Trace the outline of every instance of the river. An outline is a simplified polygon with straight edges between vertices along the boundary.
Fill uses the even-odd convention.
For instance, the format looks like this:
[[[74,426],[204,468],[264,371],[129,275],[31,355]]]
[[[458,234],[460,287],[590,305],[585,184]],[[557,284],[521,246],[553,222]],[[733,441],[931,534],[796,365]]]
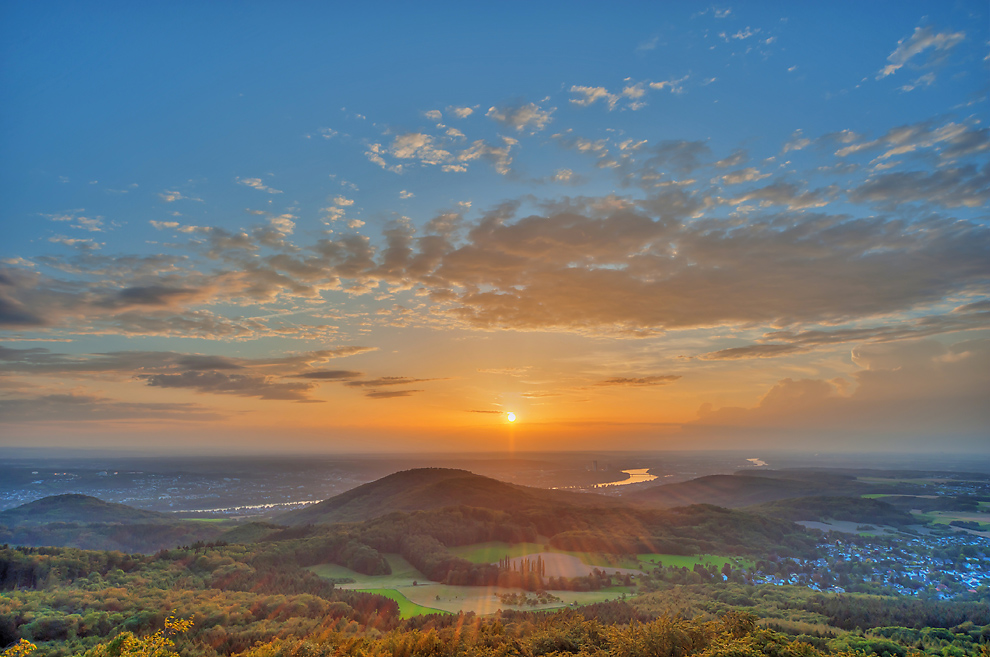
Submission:
[[[599,488],[634,484],[647,482],[656,480],[658,476],[648,474],[649,467],[648,468],[636,469],[623,470],[622,472],[630,476],[628,479],[616,482],[605,483],[596,485],[595,488]]]

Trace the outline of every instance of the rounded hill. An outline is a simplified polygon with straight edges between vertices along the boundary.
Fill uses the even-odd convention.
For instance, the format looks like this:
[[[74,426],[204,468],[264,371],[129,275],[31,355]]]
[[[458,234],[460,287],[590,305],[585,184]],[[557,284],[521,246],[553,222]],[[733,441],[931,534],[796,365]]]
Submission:
[[[422,468],[397,472],[316,504],[281,515],[276,520],[281,523],[295,525],[362,521],[399,511],[405,512],[436,509],[461,505],[499,510],[514,510],[555,505],[574,506],[620,506],[619,502],[602,496],[528,487],[507,483],[459,469],[437,468]]]

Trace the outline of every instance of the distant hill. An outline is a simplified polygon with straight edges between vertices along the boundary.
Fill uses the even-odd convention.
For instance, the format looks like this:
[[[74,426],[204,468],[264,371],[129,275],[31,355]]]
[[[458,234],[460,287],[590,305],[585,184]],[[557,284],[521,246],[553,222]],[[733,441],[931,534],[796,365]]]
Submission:
[[[138,509],[122,504],[106,502],[95,497],[79,494],[63,494],[43,498],[0,512],[0,525],[11,527],[26,525],[40,525],[52,523],[67,523],[88,524],[92,523],[119,524],[170,522],[174,518],[162,513]]]
[[[748,472],[729,475],[711,475],[684,482],[656,486],[623,496],[625,500],[657,508],[668,508],[698,504],[710,504],[728,508],[739,508],[783,499],[827,495],[858,495],[871,491],[872,487],[856,482],[852,477],[842,477],[812,472],[765,472],[768,476],[758,475]]]
[[[429,510],[461,505],[507,511],[538,507],[560,506],[569,507],[618,507],[624,505],[620,501],[602,496],[536,488],[510,484],[464,470],[441,468],[423,468],[398,472],[308,507],[288,512],[275,518],[276,523],[291,525],[316,524],[362,521],[382,516],[395,511]]]
[[[753,512],[793,521],[803,521],[836,520],[870,524],[902,526],[919,523],[912,515],[878,499],[855,497],[827,496],[816,496],[774,501],[749,507],[745,510]]]

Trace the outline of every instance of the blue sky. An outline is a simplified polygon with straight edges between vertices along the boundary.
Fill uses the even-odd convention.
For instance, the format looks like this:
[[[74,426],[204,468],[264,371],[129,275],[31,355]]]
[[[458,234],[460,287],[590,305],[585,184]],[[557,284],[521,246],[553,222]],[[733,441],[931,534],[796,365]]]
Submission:
[[[247,449],[268,448],[286,413],[299,418],[293,449],[349,449],[357,439],[376,449],[406,448],[411,440],[441,450],[469,435],[500,447],[506,411],[515,410],[534,447],[593,446],[606,425],[630,448],[668,447],[687,434],[714,448],[740,440],[771,446],[798,434],[809,448],[858,430],[866,447],[891,443],[921,450],[938,431],[970,450],[986,435],[987,290],[988,18],[984,2],[772,3],[429,3],[249,3],[3,3],[0,31],[0,223],[0,316],[6,371],[0,378],[0,415],[10,442],[100,446],[99,431],[128,446],[148,423],[192,436],[253,432]],[[899,411],[923,398],[945,410],[919,425]],[[332,429],[334,441],[315,443],[313,436]]]

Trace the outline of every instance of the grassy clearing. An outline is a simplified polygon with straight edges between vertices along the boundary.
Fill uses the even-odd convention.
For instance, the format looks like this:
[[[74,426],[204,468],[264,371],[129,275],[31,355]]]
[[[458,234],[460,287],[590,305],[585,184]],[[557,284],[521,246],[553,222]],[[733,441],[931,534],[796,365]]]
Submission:
[[[617,599],[633,594],[633,589],[629,587],[614,587],[592,592],[550,591],[562,601],[533,607],[506,605],[501,603],[497,595],[509,593],[533,595],[533,592],[525,592],[521,589],[498,587],[480,587],[458,586],[430,583],[414,587],[405,588],[401,591],[412,600],[422,605],[453,612],[472,611],[480,615],[492,614],[501,609],[514,609],[541,610],[583,605]]]
[[[735,557],[730,557],[714,555],[693,555],[689,556],[683,555],[657,554],[641,554],[637,556],[641,563],[648,567],[661,563],[666,567],[685,567],[691,569],[697,564],[707,565],[714,564],[719,570],[727,563],[733,568],[751,568],[753,564],[752,560]]]
[[[399,555],[389,553],[384,555],[392,569],[392,573],[388,575],[371,576],[365,575],[336,564],[322,564],[308,567],[307,569],[322,577],[335,579],[344,578],[352,578],[354,583],[340,584],[340,588],[355,589],[371,588],[392,589],[398,587],[412,586],[414,581],[422,583],[428,581],[424,575]]]
[[[231,522],[226,518],[184,518],[183,520],[191,522],[210,523],[220,523]]]
[[[990,530],[990,519],[984,513],[970,512],[933,511],[922,514],[913,514],[916,516],[922,517],[934,524],[948,525],[953,521],[974,521],[980,524],[980,531],[986,531]]]
[[[700,563],[704,565],[713,564],[720,569],[727,563],[734,567],[752,567],[752,560],[714,555],[694,555],[690,556],[663,554],[641,554],[634,556],[621,556],[596,553],[558,550],[536,543],[511,544],[500,542],[489,542],[465,546],[450,549],[452,553],[473,563],[493,563],[506,556],[514,558],[538,552],[551,552],[573,556],[589,566],[640,569],[651,569],[659,560],[666,566],[671,566],[692,568],[695,564]]]
[[[868,477],[857,477],[858,482],[886,485],[911,484],[922,485],[936,483],[941,483],[945,480],[930,478],[890,478]]]
[[[413,602],[400,592],[394,589],[376,588],[369,589],[356,589],[360,592],[371,593],[381,595],[397,602],[399,607],[400,617],[404,619],[410,618],[415,616],[433,614],[449,614],[453,612],[427,607]]]
[[[549,552],[573,556],[588,565],[606,568],[624,568],[639,569],[636,558],[589,552],[557,550],[544,544],[532,543],[509,544],[502,542],[486,542],[465,546],[450,548],[450,552],[473,563],[495,563],[504,557],[515,558],[541,552]]]
[[[322,564],[306,568],[322,577],[338,579],[351,578],[354,582],[339,585],[340,588],[376,593],[390,597],[399,603],[401,616],[447,612],[472,611],[481,615],[494,613],[500,609],[546,609],[582,605],[611,600],[634,594],[634,587],[615,586],[592,592],[552,591],[562,601],[535,607],[521,607],[505,605],[498,599],[498,594],[523,593],[522,589],[499,587],[476,587],[447,585],[429,581],[397,553],[385,555],[393,571],[391,575],[368,576],[335,564]],[[499,554],[506,555],[503,549]],[[400,597],[406,600],[407,607]]]
[[[450,552],[454,555],[476,564],[489,563],[495,563],[505,557],[515,558],[530,554],[546,551],[551,551],[545,544],[527,543],[510,544],[502,542],[486,542],[471,545],[449,548]]]

